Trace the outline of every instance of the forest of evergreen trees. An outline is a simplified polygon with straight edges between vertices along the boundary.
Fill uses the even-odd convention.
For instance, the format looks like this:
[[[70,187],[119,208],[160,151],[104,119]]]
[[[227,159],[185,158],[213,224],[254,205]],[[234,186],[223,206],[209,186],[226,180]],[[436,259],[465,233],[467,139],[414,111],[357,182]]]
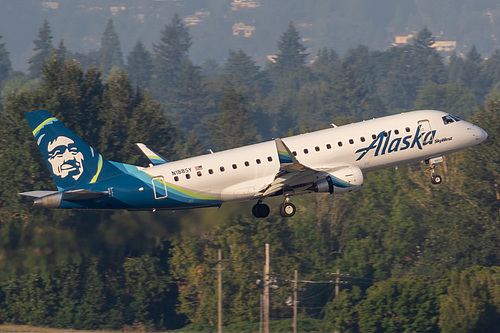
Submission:
[[[348,275],[337,298],[332,284],[299,284],[299,330],[331,332],[497,332],[500,328],[500,139],[500,50],[485,58],[473,48],[464,58],[454,55],[446,60],[432,48],[433,34],[424,27],[409,45],[374,52],[361,44],[341,57],[331,48],[319,49],[312,65],[306,63],[305,48],[292,22],[277,41],[278,57],[263,68],[241,50],[229,50],[226,61],[221,64],[209,59],[199,65],[190,61],[191,34],[177,15],[161,30],[161,38],[151,46],[138,42],[125,58],[111,19],[107,22],[99,50],[83,54],[66,49],[64,41],[54,42],[49,22],[45,21],[36,37],[28,73],[13,72],[6,43],[0,43],[0,323],[83,329],[146,327],[152,329],[178,329],[212,331],[217,323],[217,282],[214,267],[218,248],[227,260],[223,273],[224,323],[226,331],[258,331],[260,293],[265,243],[271,243],[271,268],[275,283],[271,297],[273,331],[291,331],[292,308],[286,303],[292,292],[293,271],[298,270],[302,280],[330,280],[329,274],[337,270]],[[275,211],[266,219],[251,218],[249,204],[227,204],[223,208],[161,213],[143,212],[60,211],[33,208],[30,200],[18,196],[19,192],[55,188],[23,113],[42,108],[50,111],[108,159],[138,165],[147,164],[133,144],[142,141],[171,160],[204,153],[208,148],[219,150],[322,128],[414,109],[441,109],[471,121],[488,131],[489,139],[475,148],[447,156],[440,169],[445,181],[439,186],[430,184],[426,166],[417,164],[366,174],[363,191],[344,195],[312,195],[294,198],[298,211],[294,218],[284,219]]]

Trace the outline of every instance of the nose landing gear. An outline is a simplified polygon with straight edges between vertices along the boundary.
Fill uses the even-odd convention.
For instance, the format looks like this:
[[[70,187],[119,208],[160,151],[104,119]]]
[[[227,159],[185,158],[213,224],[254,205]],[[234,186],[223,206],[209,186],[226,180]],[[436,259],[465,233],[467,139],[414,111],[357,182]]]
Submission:
[[[435,164],[443,161],[443,158],[441,157],[437,157],[439,158],[429,159],[424,162],[429,165],[429,169],[431,172],[431,183],[435,185],[441,184],[442,180],[442,178],[441,176],[436,174],[435,170],[437,166]]]

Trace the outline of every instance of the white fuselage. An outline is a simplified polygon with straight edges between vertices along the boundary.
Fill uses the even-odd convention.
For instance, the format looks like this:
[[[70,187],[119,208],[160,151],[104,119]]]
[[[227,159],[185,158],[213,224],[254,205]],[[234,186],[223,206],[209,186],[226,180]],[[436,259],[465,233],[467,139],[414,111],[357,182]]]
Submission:
[[[364,172],[424,160],[460,150],[477,144],[485,139],[486,133],[478,127],[463,120],[445,123],[446,112],[426,110],[404,113],[326,129],[310,133],[289,137],[282,140],[301,164],[314,169],[327,169],[342,166],[357,166]],[[224,201],[241,201],[263,197],[263,190],[275,179],[280,167],[275,141],[269,141],[243,147],[172,162],[148,168],[147,173],[153,176],[163,176],[165,181],[178,187],[209,195]]]

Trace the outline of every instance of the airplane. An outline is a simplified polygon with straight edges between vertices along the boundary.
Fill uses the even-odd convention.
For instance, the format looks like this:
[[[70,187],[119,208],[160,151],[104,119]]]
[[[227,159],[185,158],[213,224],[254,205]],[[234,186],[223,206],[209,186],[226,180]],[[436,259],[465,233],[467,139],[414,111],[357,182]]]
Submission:
[[[487,138],[487,133],[479,127],[445,112],[433,110],[413,111],[340,126],[333,127],[309,133],[264,142],[176,161],[169,161],[141,143],[137,145],[152,163],[147,168],[107,160],[44,109],[25,114],[37,143],[57,186],[57,191],[30,191],[19,194],[34,197],[34,206],[47,208],[131,210],[175,210],[205,207],[220,207],[222,203],[258,200],[251,211],[256,218],[266,218],[270,212],[269,206],[262,201],[268,197],[283,196],[284,200],[279,206],[279,214],[283,217],[292,217],[296,212],[296,208],[291,202],[292,196],[310,193],[324,193],[337,194],[359,190],[363,185],[364,173],[424,160],[429,166],[432,184],[440,184],[443,178],[435,173],[436,164],[443,160],[442,156],[479,144]]]

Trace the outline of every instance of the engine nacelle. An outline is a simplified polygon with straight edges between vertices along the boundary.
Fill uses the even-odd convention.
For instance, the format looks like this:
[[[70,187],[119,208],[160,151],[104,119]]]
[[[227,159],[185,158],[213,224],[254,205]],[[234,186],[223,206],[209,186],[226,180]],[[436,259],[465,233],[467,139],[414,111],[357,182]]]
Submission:
[[[362,187],[364,178],[363,179],[363,174],[359,167],[353,166],[348,166],[329,173],[327,177],[318,181],[314,186],[313,189],[316,192],[327,192],[331,194],[345,193],[354,191],[358,190]]]

